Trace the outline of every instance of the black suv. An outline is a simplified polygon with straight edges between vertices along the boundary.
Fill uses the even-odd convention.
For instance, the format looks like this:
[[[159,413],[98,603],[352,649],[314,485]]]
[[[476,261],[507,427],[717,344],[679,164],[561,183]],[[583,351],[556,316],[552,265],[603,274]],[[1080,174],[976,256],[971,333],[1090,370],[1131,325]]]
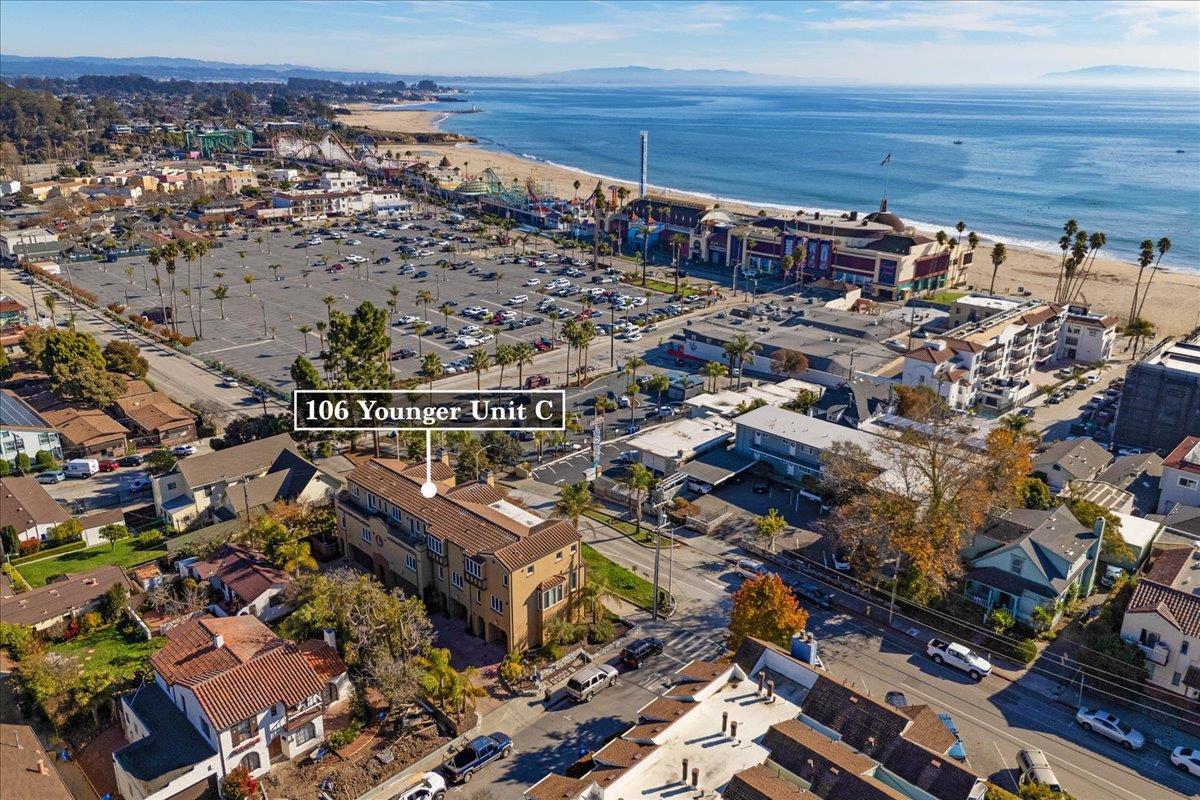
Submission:
[[[663,652],[663,644],[660,640],[653,638],[645,638],[634,642],[624,648],[620,653],[619,657],[622,662],[634,668],[640,668],[646,660]]]

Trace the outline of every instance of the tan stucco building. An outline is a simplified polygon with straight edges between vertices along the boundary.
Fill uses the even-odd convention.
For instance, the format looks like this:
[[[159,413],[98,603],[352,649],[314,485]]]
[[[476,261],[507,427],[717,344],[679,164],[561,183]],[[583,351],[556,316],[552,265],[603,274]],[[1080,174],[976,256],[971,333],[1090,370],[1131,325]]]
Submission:
[[[574,593],[584,585],[585,570],[579,534],[568,520],[545,520],[507,500],[505,493],[486,481],[456,485],[453,471],[445,462],[433,462],[431,476],[439,491],[430,499],[419,491],[425,480],[425,465],[375,458],[358,465],[347,477],[347,488],[337,499],[337,525],[347,556],[361,568],[371,571],[381,582],[424,598],[433,610],[444,609],[449,615],[464,619],[471,633],[510,649],[522,650],[542,645],[546,624],[568,607]]]

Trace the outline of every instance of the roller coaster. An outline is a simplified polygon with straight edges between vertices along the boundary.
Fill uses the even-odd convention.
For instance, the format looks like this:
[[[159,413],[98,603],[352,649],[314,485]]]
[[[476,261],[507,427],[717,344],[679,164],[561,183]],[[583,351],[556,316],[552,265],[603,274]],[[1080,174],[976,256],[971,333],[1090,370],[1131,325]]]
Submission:
[[[374,140],[369,136],[361,136],[356,139],[353,148],[347,146],[333,133],[324,134],[319,140],[314,141],[293,133],[282,133],[271,137],[270,144],[273,156],[280,159],[310,162],[342,167],[351,167],[368,170],[378,170],[401,167],[401,162],[379,157],[376,152]]]

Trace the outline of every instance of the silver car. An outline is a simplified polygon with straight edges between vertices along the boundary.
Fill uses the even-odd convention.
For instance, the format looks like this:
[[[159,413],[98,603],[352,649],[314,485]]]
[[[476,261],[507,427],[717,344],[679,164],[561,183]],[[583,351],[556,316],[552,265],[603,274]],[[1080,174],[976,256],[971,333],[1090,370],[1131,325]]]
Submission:
[[[1143,734],[1130,726],[1111,713],[1100,709],[1093,709],[1082,707],[1077,711],[1076,720],[1085,731],[1096,732],[1118,743],[1124,748],[1132,750],[1139,750],[1144,746],[1145,740]]]

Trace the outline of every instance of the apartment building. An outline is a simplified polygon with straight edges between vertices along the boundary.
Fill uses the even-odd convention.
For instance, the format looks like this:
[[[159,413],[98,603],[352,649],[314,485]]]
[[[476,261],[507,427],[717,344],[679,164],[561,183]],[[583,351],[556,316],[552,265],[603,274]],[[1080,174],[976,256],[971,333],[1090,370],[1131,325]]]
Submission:
[[[253,615],[195,619],[167,632],[167,644],[150,658],[154,680],[121,698],[119,715],[128,744],[112,754],[116,782],[125,800],[167,800],[178,796],[201,797],[234,769],[245,768],[256,778],[266,774],[277,760],[294,759],[316,747],[324,739],[327,714],[336,703],[340,709],[354,693],[346,669],[330,639],[305,641],[299,645],[280,638]]]
[[[457,485],[452,468],[444,461],[435,461],[430,469],[438,493],[427,499],[420,490],[425,478],[425,464],[411,465],[392,459],[370,459],[359,464],[347,477],[347,488],[337,498],[337,525],[346,555],[358,566],[373,573],[382,583],[425,598],[427,603],[465,621],[468,629],[475,635],[510,649],[522,650],[542,645],[545,626],[566,609],[572,594],[584,586],[585,570],[579,534],[568,520],[545,520],[514,504],[488,480]]]
[[[1176,446],[1162,463],[1162,474],[1160,480],[1160,493],[1158,513],[1167,514],[1178,506],[1200,508],[1200,436],[1188,436]]]
[[[1032,370],[1053,360],[1058,350],[1059,336],[1066,312],[1057,306],[1031,300],[978,321],[966,322],[906,353],[901,380],[907,386],[926,386],[936,391],[951,407],[962,410],[977,406],[1002,411],[1022,402],[1036,390],[1026,378]]]
[[[367,178],[351,170],[323,172],[319,180],[320,188],[327,191],[354,191],[365,189],[367,185]]]
[[[1200,576],[1200,562],[1193,557],[1193,548],[1184,546],[1161,550],[1154,556],[1150,569],[1138,582],[1127,606],[1121,630],[1122,638],[1139,646],[1146,659],[1147,681],[1163,689],[1194,698],[1200,697],[1200,591],[1197,587],[1197,580]]]
[[[879,438],[874,434],[776,406],[763,406],[735,418],[735,448],[738,453],[754,461],[762,461],[771,465],[779,476],[801,481],[806,476],[818,476],[823,472],[822,454],[836,443],[843,442],[858,445],[869,453],[878,445]]]
[[[1165,452],[1177,446],[1181,440],[1200,431],[1200,334],[1190,339],[1166,344],[1153,349],[1128,370],[1119,403],[1113,440],[1120,446]]]
[[[1086,307],[1070,306],[1061,332],[1057,357],[1063,360],[1084,364],[1102,363],[1111,360],[1117,337],[1117,318],[1113,316],[1089,312]]]
[[[62,442],[58,431],[31,407],[7,388],[0,391],[0,457],[13,466],[22,453],[32,461],[39,451],[48,451],[57,461],[63,458]]]

